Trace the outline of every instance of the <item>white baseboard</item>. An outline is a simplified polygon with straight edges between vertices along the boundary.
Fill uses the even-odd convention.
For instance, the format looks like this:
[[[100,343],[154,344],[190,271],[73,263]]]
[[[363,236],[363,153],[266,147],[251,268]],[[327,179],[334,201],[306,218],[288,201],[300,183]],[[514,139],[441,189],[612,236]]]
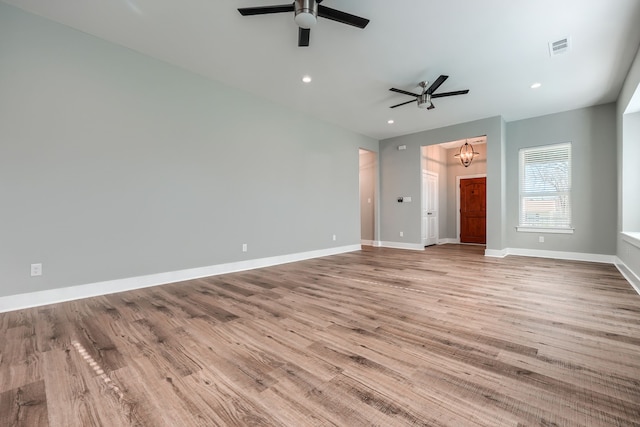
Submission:
[[[382,247],[400,249],[417,250],[424,251],[424,245],[420,244],[413,243],[395,242],[382,241],[378,243],[380,243],[380,247]]]
[[[516,248],[507,248],[502,250],[485,250],[485,256],[490,257],[496,257],[503,258],[508,255],[546,258],[583,261],[601,263],[614,264],[623,276],[631,285],[638,294],[640,294],[640,277],[625,265],[623,261],[613,255],[593,254],[556,251],[550,251]]]
[[[620,272],[623,276],[632,286],[639,295],[640,293],[640,277],[633,272],[623,261],[616,257],[615,260],[615,265]]]
[[[443,239],[438,239],[437,245],[447,244],[460,244],[460,240],[459,239],[451,238],[441,238]]]
[[[507,251],[506,249],[500,250],[489,249],[485,249],[485,256],[490,257],[503,258],[508,255]]]
[[[361,241],[361,245],[368,246],[374,246],[374,241],[372,240],[366,240],[362,239]]]
[[[108,281],[15,295],[0,297],[0,313],[68,301],[109,294],[159,285],[217,275],[272,266],[310,259],[356,251],[361,249],[360,245],[345,246],[278,256],[235,262],[182,270]]]
[[[581,261],[614,264],[615,262],[615,255],[594,254],[574,252],[554,251],[519,248],[505,248],[506,255],[511,255],[531,257],[547,258],[567,260]]]
[[[582,253],[574,252],[554,251],[520,248],[506,248],[501,250],[485,249],[485,256],[502,258],[509,255],[544,258],[581,261],[614,264],[616,257],[612,255]]]

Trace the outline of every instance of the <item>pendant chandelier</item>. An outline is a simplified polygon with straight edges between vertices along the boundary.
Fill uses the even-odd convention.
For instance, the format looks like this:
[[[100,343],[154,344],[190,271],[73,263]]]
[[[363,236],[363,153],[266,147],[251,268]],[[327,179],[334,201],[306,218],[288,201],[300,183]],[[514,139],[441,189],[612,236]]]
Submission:
[[[468,140],[465,140],[465,144],[460,147],[458,154],[455,154],[455,157],[459,158],[460,162],[464,167],[468,167],[471,163],[474,157],[480,153],[474,151],[473,146],[468,143]]]

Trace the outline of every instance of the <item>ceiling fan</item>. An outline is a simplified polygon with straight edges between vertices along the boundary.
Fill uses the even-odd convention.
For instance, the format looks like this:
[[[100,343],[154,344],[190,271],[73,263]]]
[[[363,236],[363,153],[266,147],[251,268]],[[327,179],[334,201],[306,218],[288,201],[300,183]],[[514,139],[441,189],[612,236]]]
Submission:
[[[416,99],[398,104],[390,107],[391,109],[417,101],[418,108],[426,109],[430,110],[435,108],[431,99],[457,95],[467,94],[469,90],[465,90],[435,94],[434,92],[440,87],[449,76],[444,75],[440,75],[432,85],[427,88],[428,82],[424,81],[419,83],[419,85],[422,89],[422,94],[416,94],[395,88],[391,88],[390,91],[412,96],[416,98]]]
[[[316,22],[318,16],[360,28],[365,28],[370,20],[321,5],[319,4],[324,0],[296,0],[290,4],[256,7],[238,8],[239,13],[244,16],[268,14],[294,12],[294,20],[299,27],[298,46],[303,47],[309,47],[310,29]]]

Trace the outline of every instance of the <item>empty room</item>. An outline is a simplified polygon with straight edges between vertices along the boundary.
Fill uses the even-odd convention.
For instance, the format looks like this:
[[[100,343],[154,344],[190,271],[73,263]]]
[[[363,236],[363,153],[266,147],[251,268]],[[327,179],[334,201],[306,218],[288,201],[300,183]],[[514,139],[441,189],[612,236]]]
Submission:
[[[640,426],[640,2],[636,0],[457,0],[442,2],[419,0],[297,0],[284,4],[267,0],[202,1],[136,0],[0,0],[0,426]]]

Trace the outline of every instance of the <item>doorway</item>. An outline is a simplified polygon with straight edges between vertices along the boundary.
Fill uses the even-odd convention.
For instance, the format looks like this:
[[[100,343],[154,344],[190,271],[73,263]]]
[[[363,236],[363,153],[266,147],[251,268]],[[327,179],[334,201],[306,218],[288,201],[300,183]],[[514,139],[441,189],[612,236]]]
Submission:
[[[480,177],[459,177],[459,182],[458,189],[459,195],[458,199],[459,225],[459,237],[461,243],[465,243],[486,244],[486,176]]]
[[[417,176],[421,185],[419,190],[422,197],[422,202],[420,206],[420,215],[415,217],[421,227],[420,244],[433,244],[460,243],[460,196],[459,191],[460,179],[486,177],[486,135],[472,138],[437,144],[428,145],[421,147],[421,170]],[[456,156],[465,142],[469,142],[477,153],[469,166],[465,167]],[[424,172],[430,172],[436,174],[438,178],[436,191],[432,192],[435,200],[431,199],[432,209],[428,208],[425,203],[431,200],[426,193],[429,186]],[[430,220],[426,219],[430,216],[435,216]],[[429,228],[429,224],[434,224],[433,228]],[[428,216],[430,210],[435,212]],[[486,236],[486,228],[483,229]]]
[[[361,237],[361,244],[368,246],[375,246],[375,227],[376,185],[377,153],[360,148],[359,153],[359,163],[360,215]]]
[[[425,247],[437,244],[439,235],[438,201],[439,195],[438,191],[439,187],[439,178],[437,173],[423,170],[422,183],[422,242]]]

